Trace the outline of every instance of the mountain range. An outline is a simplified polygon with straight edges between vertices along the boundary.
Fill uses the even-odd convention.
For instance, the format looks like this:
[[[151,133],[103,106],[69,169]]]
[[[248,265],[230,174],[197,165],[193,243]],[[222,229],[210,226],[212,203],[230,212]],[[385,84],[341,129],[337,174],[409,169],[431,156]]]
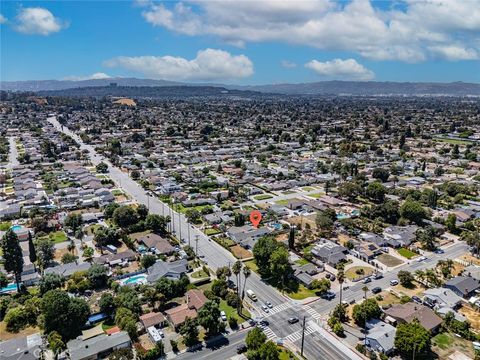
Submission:
[[[114,83],[121,87],[173,87],[178,86],[183,88],[190,87],[218,87],[233,90],[251,91],[274,94],[299,95],[359,95],[370,96],[393,95],[406,95],[421,96],[425,95],[470,96],[480,96],[480,84],[460,82],[444,83],[410,82],[377,82],[371,81],[367,82],[349,81],[324,81],[308,83],[294,83],[259,85],[252,85],[246,86],[203,83],[186,83],[162,80],[131,78],[106,78],[108,79],[74,80],[42,80],[20,81],[0,81],[0,90],[41,92],[46,91],[55,91],[78,88],[104,87]]]

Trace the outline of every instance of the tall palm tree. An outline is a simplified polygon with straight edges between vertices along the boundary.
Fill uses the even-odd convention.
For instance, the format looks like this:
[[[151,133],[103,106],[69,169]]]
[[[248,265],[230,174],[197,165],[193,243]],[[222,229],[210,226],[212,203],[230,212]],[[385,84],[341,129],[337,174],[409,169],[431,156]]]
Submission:
[[[340,263],[337,267],[338,270],[337,274],[337,278],[340,285],[340,293],[339,297],[340,305],[342,302],[343,288],[343,284],[345,280],[344,264],[342,263]]]
[[[239,275],[241,271],[242,267],[242,262],[239,260],[238,260],[233,264],[232,268],[232,272],[235,274],[236,278],[237,290],[236,288],[238,303],[237,307],[237,311],[240,315],[240,295],[239,297],[240,288]]]
[[[251,270],[246,265],[243,269],[244,281],[244,283],[242,291],[242,301],[243,301],[245,294],[246,285],[247,279],[251,274]]]

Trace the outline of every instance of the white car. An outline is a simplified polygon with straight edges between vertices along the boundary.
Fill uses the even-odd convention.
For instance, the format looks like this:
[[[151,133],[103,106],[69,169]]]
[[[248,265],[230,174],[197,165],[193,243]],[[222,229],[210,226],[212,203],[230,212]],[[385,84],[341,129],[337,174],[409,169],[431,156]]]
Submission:
[[[226,313],[223,311],[221,311],[220,314],[220,316],[223,321],[227,321]]]
[[[269,309],[266,305],[262,305],[261,307],[263,311],[266,311],[264,312],[269,313]]]
[[[424,256],[421,256],[420,259],[419,257],[417,261],[420,262],[427,260],[428,259]]]
[[[391,280],[390,281],[390,285],[395,286],[399,284],[399,281],[395,279]]]

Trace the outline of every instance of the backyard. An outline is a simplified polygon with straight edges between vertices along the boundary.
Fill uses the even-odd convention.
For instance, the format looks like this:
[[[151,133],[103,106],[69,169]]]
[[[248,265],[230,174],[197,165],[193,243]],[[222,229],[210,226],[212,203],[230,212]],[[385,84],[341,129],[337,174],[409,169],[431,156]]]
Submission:
[[[473,348],[470,342],[464,339],[456,337],[455,335],[448,333],[441,333],[432,338],[432,350],[437,354],[439,359],[446,359],[452,354],[458,351],[474,359],[474,353]]]

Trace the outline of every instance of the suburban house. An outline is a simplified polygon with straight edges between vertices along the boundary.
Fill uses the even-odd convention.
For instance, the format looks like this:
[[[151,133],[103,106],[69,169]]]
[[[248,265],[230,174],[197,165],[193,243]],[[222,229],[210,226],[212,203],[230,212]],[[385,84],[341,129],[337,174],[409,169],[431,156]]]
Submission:
[[[453,291],[454,293],[463,298],[467,298],[473,295],[475,291],[480,287],[480,281],[471,277],[458,276],[448,280],[444,285],[444,287]]]
[[[67,344],[67,349],[71,360],[87,360],[102,359],[115,350],[123,348],[129,348],[131,345],[131,340],[127,332],[121,331],[110,335],[103,334],[84,340],[80,338],[70,340]]]
[[[424,295],[423,299],[424,303],[436,309],[444,308],[448,308],[454,310],[460,305],[463,299],[458,295],[448,288],[432,288],[424,291]]]
[[[138,242],[143,244],[149,249],[153,251],[157,254],[167,255],[171,255],[174,251],[174,247],[168,242],[168,240],[154,233],[151,233],[137,238]]]
[[[396,328],[389,324],[377,319],[373,319],[367,322],[366,326],[368,330],[365,341],[368,347],[371,349],[388,355],[394,351],[394,343],[396,331]]]
[[[407,247],[411,245],[411,243],[415,241],[416,237],[416,232],[418,227],[414,225],[410,225],[408,226],[390,226],[386,228],[383,232],[383,236],[385,237],[387,244],[395,248],[402,247]]]
[[[307,287],[310,287],[314,279],[313,276],[319,273],[320,269],[316,266],[310,263],[303,265],[299,265],[295,264],[293,265],[294,273],[295,278]]]
[[[0,342],[0,359],[5,360],[36,360],[40,358],[41,347],[42,343],[42,338],[39,332],[34,334],[22,337],[17,337],[10,340]]]
[[[313,255],[325,263],[335,268],[339,263],[347,260],[346,254],[348,253],[348,249],[331,241],[327,240],[323,240],[323,241],[315,246],[311,251],[312,255]]]
[[[197,318],[198,312],[208,300],[205,296],[202,291],[195,289],[191,289],[186,292],[186,303],[165,311],[167,321],[177,330],[185,321],[188,318]]]
[[[149,329],[147,328],[154,326],[152,327],[160,328],[166,325],[166,320],[165,316],[161,313],[157,312],[150,312],[139,317],[141,323],[145,329]]]
[[[63,264],[57,266],[51,267],[46,268],[44,271],[45,275],[51,273],[61,275],[65,277],[69,277],[75,273],[75,272],[86,271],[91,267],[91,264],[86,262],[78,264],[75,262],[71,263]]]
[[[434,333],[438,331],[442,323],[442,319],[431,309],[429,307],[411,302],[403,304],[396,304],[384,311],[386,315],[385,320],[388,323],[395,325],[402,323],[410,323],[416,318],[424,328]]]
[[[265,227],[255,228],[249,225],[245,225],[240,227],[231,227],[227,232],[228,236],[236,243],[243,247],[248,249],[253,247],[257,239],[264,236],[269,234],[271,231]]]
[[[189,269],[189,267],[187,259],[181,259],[176,261],[170,262],[157,261],[157,262],[147,269],[148,274],[147,279],[148,283],[153,283],[162,277],[165,277],[172,280],[180,280],[181,276],[187,273]]]

